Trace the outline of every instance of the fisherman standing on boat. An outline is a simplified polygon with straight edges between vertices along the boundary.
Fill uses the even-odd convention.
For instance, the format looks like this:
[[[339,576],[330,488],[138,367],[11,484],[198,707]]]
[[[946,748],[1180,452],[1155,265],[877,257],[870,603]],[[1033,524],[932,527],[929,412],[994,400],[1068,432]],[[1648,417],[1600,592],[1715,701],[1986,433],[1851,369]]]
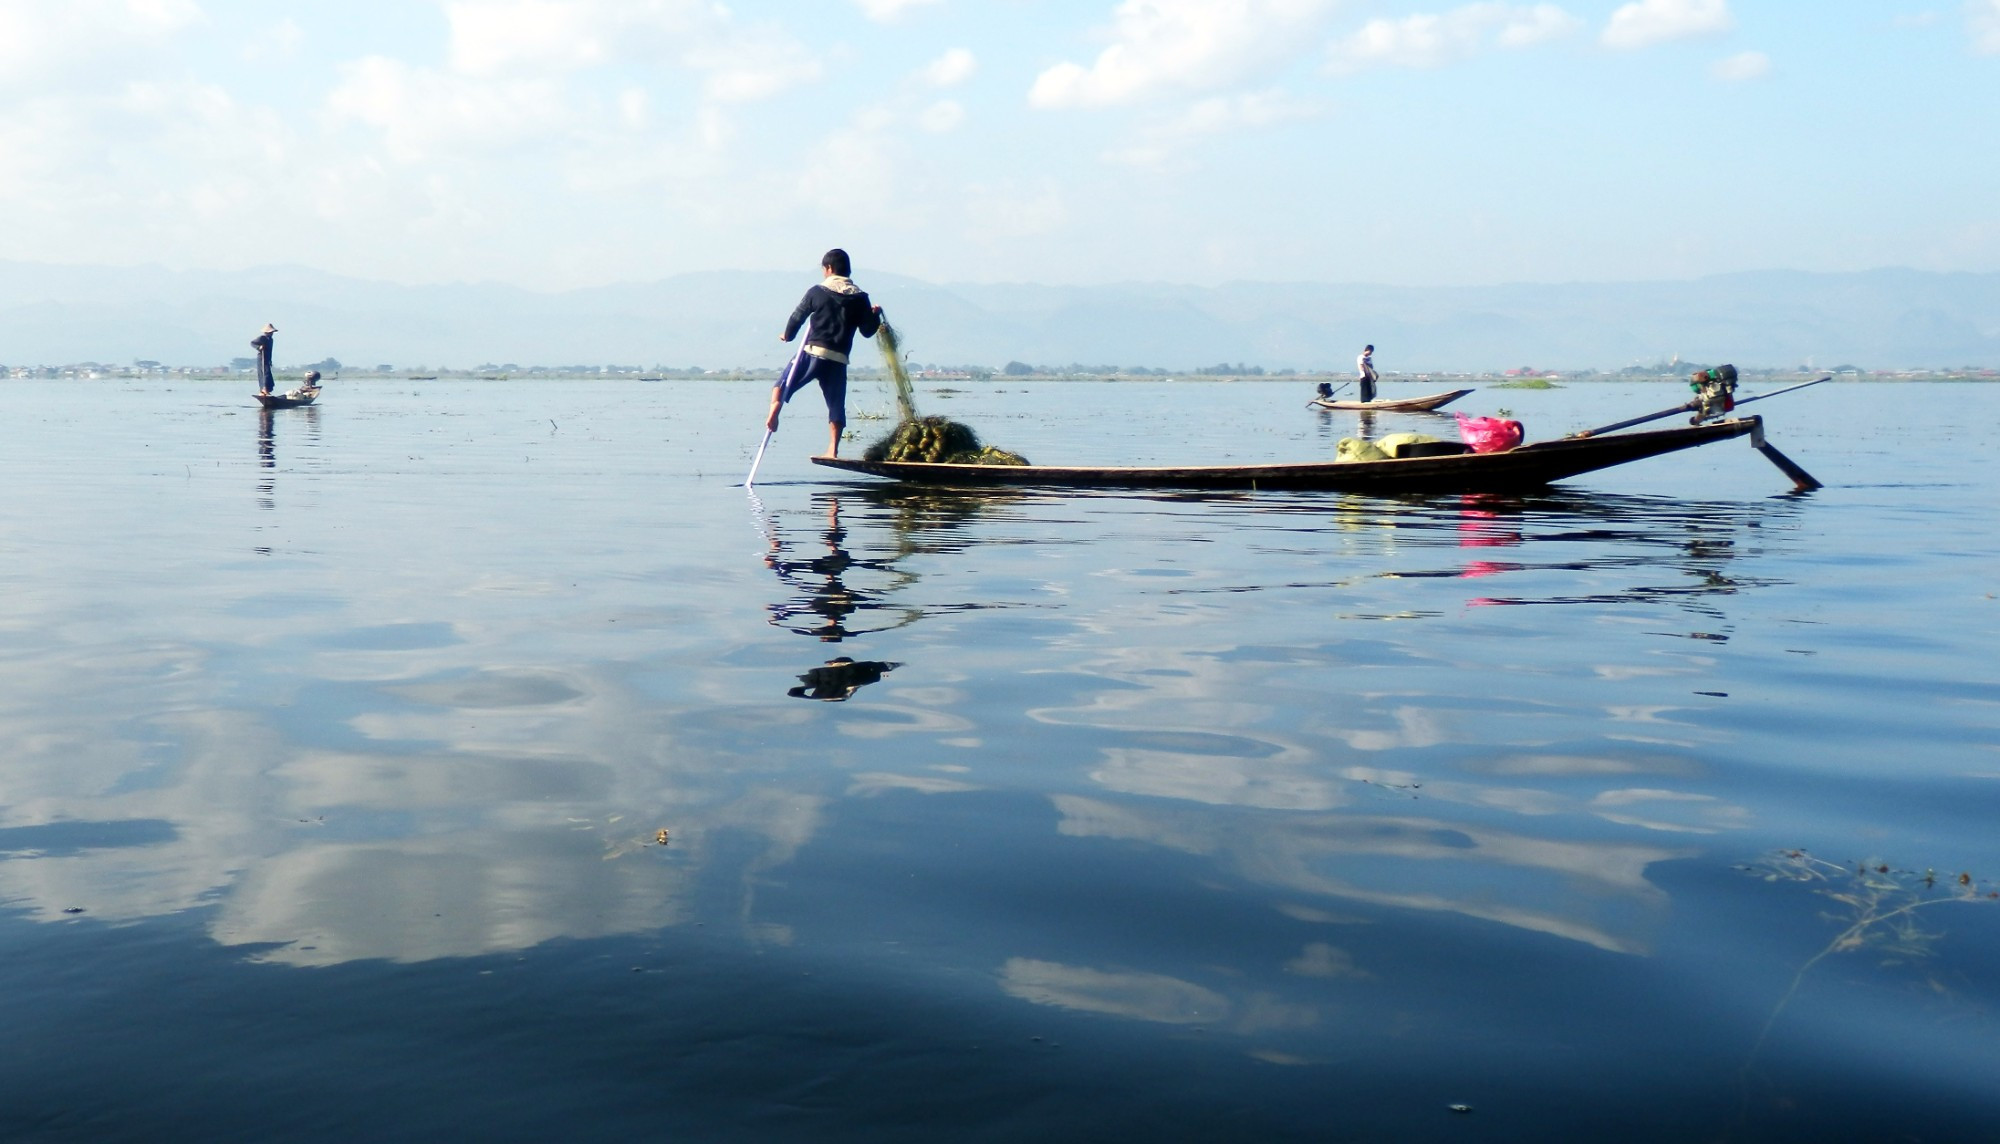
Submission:
[[[1373,402],[1376,397],[1376,386],[1379,376],[1372,361],[1374,345],[1366,345],[1357,359],[1357,377],[1360,401],[1365,402]]]
[[[259,392],[270,395],[274,389],[273,361],[275,326],[267,322],[259,335],[251,340],[250,345],[256,350]]]
[[[818,380],[828,411],[830,434],[826,458],[836,457],[846,421],[845,404],[848,358],[856,332],[872,338],[881,326],[881,308],[871,306],[868,296],[850,280],[851,260],[845,251],[835,247],[822,257],[823,282],[809,289],[787,321],[779,340],[788,343],[805,326],[804,345],[774,387],[766,423],[767,430],[775,433],[783,404],[808,384]]]

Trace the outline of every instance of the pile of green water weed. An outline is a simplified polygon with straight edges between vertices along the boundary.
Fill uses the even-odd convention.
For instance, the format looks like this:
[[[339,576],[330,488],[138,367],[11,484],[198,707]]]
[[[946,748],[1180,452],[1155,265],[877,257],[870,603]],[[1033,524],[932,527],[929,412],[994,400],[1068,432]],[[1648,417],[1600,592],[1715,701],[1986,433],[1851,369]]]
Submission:
[[[907,419],[866,449],[864,459],[870,462],[892,461],[934,463],[998,465],[1027,465],[1027,461],[1017,454],[981,443],[973,429],[963,424],[938,415]]]
[[[919,416],[915,408],[913,385],[901,358],[899,338],[885,318],[874,337],[894,386],[900,421],[892,431],[866,448],[863,459],[874,464],[882,461],[990,465],[1027,466],[1028,460],[1010,451],[983,444],[969,426],[940,416]]]

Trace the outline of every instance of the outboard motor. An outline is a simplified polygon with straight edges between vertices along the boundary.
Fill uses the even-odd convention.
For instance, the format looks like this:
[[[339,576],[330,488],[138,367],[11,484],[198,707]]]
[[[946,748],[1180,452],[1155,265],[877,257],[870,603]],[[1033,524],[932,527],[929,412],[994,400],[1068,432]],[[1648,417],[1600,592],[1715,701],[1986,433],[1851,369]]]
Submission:
[[[1690,388],[1695,392],[1696,410],[1690,424],[1698,425],[1707,420],[1725,415],[1735,408],[1734,396],[1738,375],[1737,368],[1729,363],[1720,366],[1696,371],[1690,377]]]

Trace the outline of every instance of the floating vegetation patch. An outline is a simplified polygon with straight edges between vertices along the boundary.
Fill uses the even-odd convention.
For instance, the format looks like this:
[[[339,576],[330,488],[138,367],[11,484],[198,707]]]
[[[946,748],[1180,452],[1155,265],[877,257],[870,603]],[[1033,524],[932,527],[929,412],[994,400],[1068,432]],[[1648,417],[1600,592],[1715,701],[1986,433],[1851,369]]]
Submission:
[[[1873,953],[1884,966],[1913,964],[1929,956],[1943,934],[1927,931],[1919,924],[1918,915],[1946,905],[2000,904],[2000,892],[1967,872],[1941,874],[1931,869],[1920,872],[1896,869],[1880,861],[1845,865],[1818,858],[1803,850],[1786,850],[1744,870],[1767,881],[1805,886],[1834,906],[1821,916],[1841,928],[1829,942],[1799,967],[1789,987],[1771,1012],[1743,1068],[1746,1074],[1780,1017],[1814,967],[1833,954],[1856,952]]]
[[[895,388],[900,423],[888,434],[867,447],[863,455],[868,462],[889,461],[989,465],[1026,466],[1029,462],[1019,454],[982,443],[970,426],[938,416],[920,417],[915,408],[913,386],[901,357],[899,339],[886,319],[882,322],[875,339]]]
[[[1549,390],[1562,388],[1548,378],[1522,378],[1497,384],[1491,388],[1501,389],[1534,390]]]

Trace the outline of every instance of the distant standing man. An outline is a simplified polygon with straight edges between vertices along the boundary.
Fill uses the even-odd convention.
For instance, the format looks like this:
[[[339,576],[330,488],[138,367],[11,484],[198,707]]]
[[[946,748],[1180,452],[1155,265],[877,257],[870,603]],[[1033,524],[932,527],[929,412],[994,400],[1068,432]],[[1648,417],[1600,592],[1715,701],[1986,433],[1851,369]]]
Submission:
[[[273,361],[275,326],[267,322],[258,336],[252,339],[250,344],[256,350],[259,391],[268,395],[274,391]]]
[[[1372,361],[1374,345],[1366,345],[1357,359],[1357,377],[1361,402],[1374,402],[1376,395],[1376,386],[1379,376]]]
[[[835,247],[822,257],[823,282],[808,289],[786,323],[779,341],[788,342],[805,326],[804,346],[774,387],[766,423],[767,430],[776,431],[783,404],[808,384],[818,380],[828,411],[830,434],[826,458],[837,457],[840,439],[844,430],[847,365],[855,333],[873,338],[881,324],[880,307],[871,306],[868,295],[850,281],[851,260],[845,251]]]

